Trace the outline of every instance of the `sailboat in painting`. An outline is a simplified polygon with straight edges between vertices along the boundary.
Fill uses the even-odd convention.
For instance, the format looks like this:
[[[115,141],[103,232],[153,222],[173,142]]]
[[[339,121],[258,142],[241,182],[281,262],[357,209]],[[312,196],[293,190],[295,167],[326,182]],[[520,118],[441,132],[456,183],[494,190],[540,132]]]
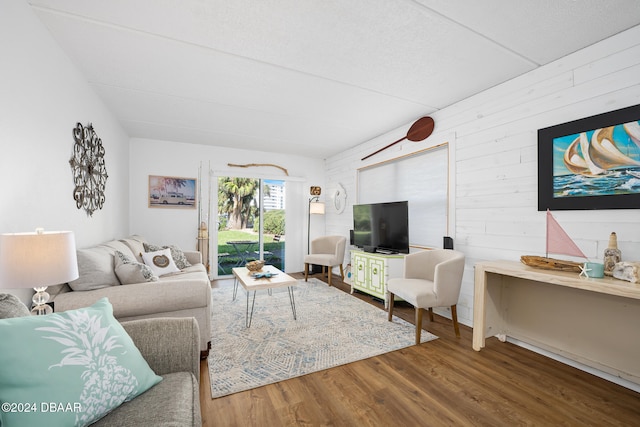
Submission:
[[[546,222],[546,257],[527,255],[521,256],[521,262],[529,266],[554,270],[573,271],[580,272],[583,263],[549,258],[549,253],[579,257],[587,259],[585,255],[565,231],[547,209]]]
[[[590,140],[586,132],[580,133],[573,141],[565,151],[563,160],[566,168],[576,175],[597,176],[619,167],[640,167],[640,161],[629,156],[622,152],[615,142],[614,133],[614,126],[597,129],[593,132]],[[622,128],[626,134],[628,139],[634,143],[640,148],[640,125],[637,121],[623,124]]]
[[[553,140],[553,197],[558,199],[584,197],[595,197],[621,195],[640,195],[640,120],[552,138]]]

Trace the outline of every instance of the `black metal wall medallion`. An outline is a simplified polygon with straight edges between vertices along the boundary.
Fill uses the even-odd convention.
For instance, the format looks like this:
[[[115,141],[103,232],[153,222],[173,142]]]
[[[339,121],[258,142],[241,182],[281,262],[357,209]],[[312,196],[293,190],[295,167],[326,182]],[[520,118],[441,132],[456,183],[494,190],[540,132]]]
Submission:
[[[77,124],[73,131],[74,141],[73,155],[69,162],[72,169],[75,188],[73,194],[77,209],[84,208],[89,216],[92,216],[93,212],[98,209],[102,209],[105,201],[105,191],[106,181],[108,177],[105,165],[105,151],[101,140],[95,132],[91,123],[85,127],[80,123]]]

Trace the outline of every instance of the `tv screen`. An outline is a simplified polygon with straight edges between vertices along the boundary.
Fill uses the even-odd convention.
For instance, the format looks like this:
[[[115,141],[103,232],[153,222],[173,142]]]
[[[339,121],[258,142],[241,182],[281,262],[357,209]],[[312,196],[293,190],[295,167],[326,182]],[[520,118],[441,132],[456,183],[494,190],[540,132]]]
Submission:
[[[354,245],[363,248],[368,251],[399,253],[409,253],[408,210],[408,201],[353,205],[354,233]]]

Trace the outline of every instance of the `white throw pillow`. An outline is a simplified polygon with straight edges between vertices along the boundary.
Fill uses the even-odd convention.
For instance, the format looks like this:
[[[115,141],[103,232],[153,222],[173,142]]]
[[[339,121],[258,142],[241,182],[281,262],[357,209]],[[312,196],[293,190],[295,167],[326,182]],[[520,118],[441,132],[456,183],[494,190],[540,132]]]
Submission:
[[[158,251],[166,248],[170,249],[172,257],[177,267],[181,270],[191,266],[184,253],[180,248],[174,245],[168,245],[162,246],[154,245],[147,243],[143,243],[144,251],[149,252]]]
[[[168,248],[160,251],[149,252],[145,252],[141,254],[145,264],[150,267],[157,276],[161,276],[180,271],[173,260],[170,249]]]

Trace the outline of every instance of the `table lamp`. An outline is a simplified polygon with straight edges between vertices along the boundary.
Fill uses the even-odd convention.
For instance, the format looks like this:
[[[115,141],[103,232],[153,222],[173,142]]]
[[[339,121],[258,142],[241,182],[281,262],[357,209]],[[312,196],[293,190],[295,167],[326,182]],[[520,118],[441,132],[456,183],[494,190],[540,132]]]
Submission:
[[[33,297],[34,306],[31,312],[35,315],[50,314],[53,310],[47,303],[49,295],[46,291],[47,286],[66,283],[79,277],[74,234],[69,231],[62,231],[46,232],[42,229],[36,229],[36,232],[0,234],[0,288],[33,288],[36,292]]]

